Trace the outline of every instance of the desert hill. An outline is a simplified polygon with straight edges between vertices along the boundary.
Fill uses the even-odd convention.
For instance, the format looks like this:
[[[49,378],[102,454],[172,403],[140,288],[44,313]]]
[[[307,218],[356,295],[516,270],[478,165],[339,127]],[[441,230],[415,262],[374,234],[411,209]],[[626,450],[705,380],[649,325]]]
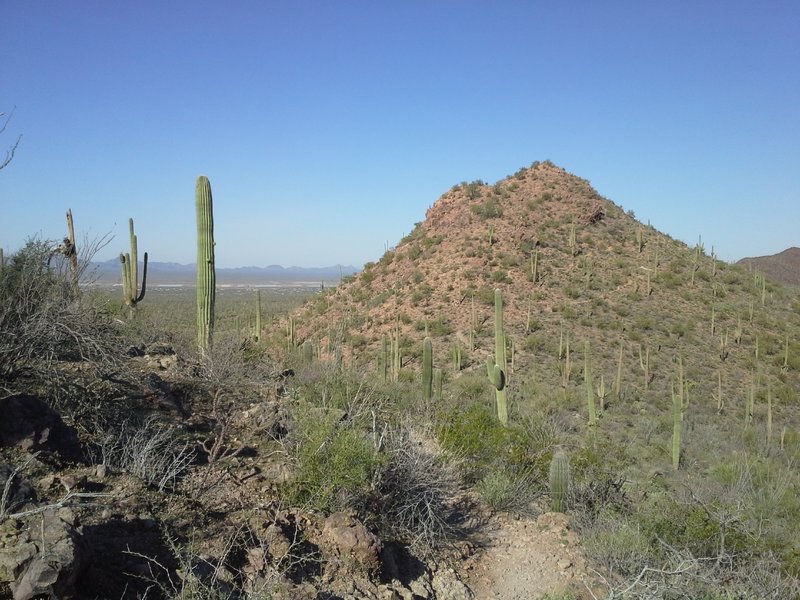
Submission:
[[[800,248],[796,247],[792,247],[773,255],[757,257],[747,257],[740,260],[736,263],[743,265],[759,270],[773,280],[789,285],[800,286]]]
[[[662,401],[683,363],[695,394],[710,404],[721,388],[731,407],[743,405],[745,392],[753,381],[772,382],[785,400],[799,389],[796,371],[786,374],[786,366],[798,366],[800,304],[784,287],[740,266],[726,264],[705,253],[701,242],[693,248],[637,221],[633,215],[597,193],[587,182],[548,162],[535,164],[491,186],[480,181],[456,185],[435,202],[415,229],[375,264],[368,263],[360,274],[328,294],[319,296],[295,315],[299,339],[318,339],[323,349],[343,341],[343,352],[361,364],[378,362],[382,337],[399,328],[404,365],[415,366],[425,332],[432,338],[438,367],[448,368],[453,347],[462,349],[464,369],[481,368],[493,345],[493,290],[503,290],[506,330],[514,349],[515,369],[523,380],[532,371],[539,386],[571,388],[581,383],[580,368],[572,368],[572,379],[563,379],[565,340],[570,339],[579,364],[587,341],[598,379],[604,373],[607,386],[621,369],[621,385],[628,398],[642,399],[655,392]]]

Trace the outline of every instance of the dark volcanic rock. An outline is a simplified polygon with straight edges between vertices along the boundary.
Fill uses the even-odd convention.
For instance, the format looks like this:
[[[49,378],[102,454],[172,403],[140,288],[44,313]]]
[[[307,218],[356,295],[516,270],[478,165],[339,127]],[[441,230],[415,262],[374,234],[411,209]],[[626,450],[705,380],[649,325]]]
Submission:
[[[0,446],[18,446],[30,451],[44,451],[56,454],[64,460],[76,462],[82,460],[82,448],[76,432],[64,423],[59,414],[38,398],[30,395],[13,395],[0,399],[0,413],[4,417],[0,421]]]

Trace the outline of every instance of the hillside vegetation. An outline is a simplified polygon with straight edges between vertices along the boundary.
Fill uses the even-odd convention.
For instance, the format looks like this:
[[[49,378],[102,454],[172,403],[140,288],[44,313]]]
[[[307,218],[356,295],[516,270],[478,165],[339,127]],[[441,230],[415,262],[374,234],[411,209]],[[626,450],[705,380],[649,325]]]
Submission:
[[[576,494],[589,504],[581,521],[596,559],[614,574],[638,575],[643,566],[679,562],[683,552],[734,572],[746,563],[749,573],[798,574],[797,518],[798,394],[800,390],[800,297],[752,268],[727,264],[708,254],[701,241],[691,247],[637,221],[633,215],[596,193],[587,182],[549,163],[536,163],[493,185],[477,182],[458,184],[440,198],[406,238],[346,284],[310,302],[293,317],[301,338],[325,348],[340,348],[352,363],[382,374],[386,343],[399,338],[402,382],[420,367],[423,336],[432,338],[435,366],[442,369],[448,391],[435,409],[441,441],[463,451],[487,434],[475,430],[477,405],[494,407],[484,360],[494,352],[494,289],[502,290],[509,361],[508,388],[511,436],[527,436],[544,424],[559,431],[554,439],[570,450]],[[673,470],[674,400],[680,404],[679,469]],[[600,416],[596,425],[589,427],[589,387]],[[544,457],[538,462],[529,455],[520,462],[543,472]],[[488,470],[476,476],[483,485],[498,472]],[[519,478],[519,470],[503,464],[510,480]],[[480,384],[487,392],[470,396]]]

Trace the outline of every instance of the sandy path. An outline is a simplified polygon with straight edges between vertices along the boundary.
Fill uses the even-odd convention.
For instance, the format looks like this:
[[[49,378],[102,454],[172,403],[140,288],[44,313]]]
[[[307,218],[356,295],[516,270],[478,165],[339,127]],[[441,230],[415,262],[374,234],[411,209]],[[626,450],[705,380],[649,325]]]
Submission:
[[[513,600],[528,600],[539,598],[545,594],[563,591],[572,585],[577,589],[583,588],[581,581],[586,578],[585,562],[578,545],[578,535],[569,529],[567,516],[557,513],[546,513],[535,519],[516,518],[502,515],[492,517],[485,528],[485,539],[466,565],[465,582],[473,590],[476,599]]]

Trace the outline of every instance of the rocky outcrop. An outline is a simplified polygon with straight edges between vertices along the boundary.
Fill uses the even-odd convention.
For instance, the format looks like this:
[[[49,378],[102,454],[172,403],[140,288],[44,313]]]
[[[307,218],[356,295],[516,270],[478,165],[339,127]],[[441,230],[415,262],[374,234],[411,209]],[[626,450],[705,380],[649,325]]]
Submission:
[[[337,512],[332,514],[325,520],[319,545],[326,557],[331,561],[344,566],[351,570],[365,570],[369,572],[377,570],[380,565],[380,554],[382,547],[380,539],[371,532],[351,514],[343,512]]]
[[[2,595],[2,586],[6,584],[13,594],[13,600],[27,600],[44,596],[65,599],[73,597],[75,593],[75,584],[85,564],[87,553],[81,534],[72,511],[66,508],[45,510],[22,519],[8,519],[0,525],[0,595]]]

